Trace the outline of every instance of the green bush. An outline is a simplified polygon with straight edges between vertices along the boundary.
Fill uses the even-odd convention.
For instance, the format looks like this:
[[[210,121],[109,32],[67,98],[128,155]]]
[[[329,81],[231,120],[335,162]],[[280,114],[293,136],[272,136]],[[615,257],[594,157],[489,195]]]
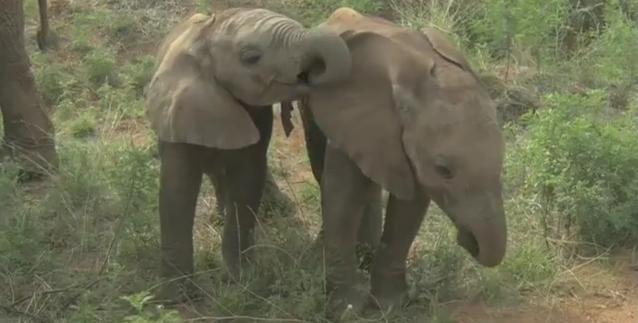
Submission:
[[[475,20],[471,27],[471,31],[474,35],[476,41],[480,43],[489,43],[495,54],[501,56],[516,49],[524,51],[529,50],[534,51],[538,55],[556,50],[565,31],[564,27],[570,14],[570,0],[528,0],[524,1],[506,0],[487,0],[475,15]]]
[[[115,66],[115,59],[113,54],[107,50],[97,49],[85,56],[84,61],[84,68],[87,80],[96,85],[100,85],[104,83],[112,84],[116,81],[117,77]]]
[[[54,64],[45,57],[39,55],[35,55],[33,61],[35,68],[34,73],[39,91],[41,94],[46,104],[56,104],[63,97],[66,83],[68,83],[71,76],[66,73],[61,66]]]
[[[593,79],[598,83],[602,81],[612,84],[634,83],[638,82],[638,60],[635,55],[638,51],[638,26],[635,21],[629,20],[622,12],[621,8],[610,6],[612,8],[606,8],[605,20],[609,23],[598,38],[592,44],[593,49],[587,60],[592,70]]]
[[[136,59],[131,62],[131,64],[127,65],[124,69],[125,76],[127,83],[133,87],[137,94],[141,96],[146,85],[151,81],[154,72],[155,64],[155,60],[153,56],[147,55],[140,59]]]
[[[94,115],[90,113],[86,112],[80,114],[74,119],[69,122],[69,130],[72,135],[77,138],[83,138],[93,136],[96,134],[97,121]]]
[[[137,18],[131,15],[125,14],[119,15],[114,15],[111,20],[112,20],[109,25],[109,29],[111,37],[115,40],[126,42],[133,42],[139,34],[139,23]]]
[[[638,163],[638,127],[634,116],[629,114],[619,114],[608,108],[608,99],[604,91],[588,91],[585,95],[553,94],[546,96],[545,108],[525,116],[528,131],[519,149],[512,151],[508,160],[509,176],[523,176],[523,193],[533,198],[539,207],[538,211],[542,217],[541,222],[547,234],[553,237],[572,238],[575,233],[581,241],[604,246],[612,246],[638,239],[638,180],[635,168]]]
[[[406,26],[415,29],[419,29],[426,26],[431,26],[447,32],[456,33],[462,31],[461,25],[466,21],[471,19],[471,12],[480,5],[476,2],[465,0],[460,1],[448,0],[392,0],[391,3],[393,9],[398,13],[400,22]]]

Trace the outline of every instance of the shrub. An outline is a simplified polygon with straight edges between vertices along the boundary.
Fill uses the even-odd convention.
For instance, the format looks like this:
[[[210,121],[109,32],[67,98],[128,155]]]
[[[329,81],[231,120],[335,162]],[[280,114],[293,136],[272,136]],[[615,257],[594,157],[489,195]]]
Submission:
[[[84,68],[87,80],[96,85],[100,85],[107,82],[112,85],[116,79],[115,63],[115,59],[113,54],[107,51],[100,49],[93,51],[84,57]]]
[[[398,13],[400,22],[405,26],[416,29],[420,29],[426,26],[431,26],[449,32],[456,33],[460,31],[460,27],[466,20],[470,19],[470,13],[472,9],[476,8],[477,3],[465,0],[461,1],[447,0],[391,0],[392,8]]]
[[[95,118],[91,113],[86,112],[81,114],[71,121],[70,120],[69,129],[70,133],[75,137],[79,138],[83,138],[91,136],[94,136],[96,132],[97,122]]]
[[[532,50],[537,55],[542,55],[544,51],[551,53],[556,50],[564,32],[564,26],[570,14],[570,5],[569,0],[528,0],[524,1],[504,0],[487,0],[483,5],[471,27],[471,31],[479,43],[489,43],[495,54],[502,56],[516,48],[523,51]]]
[[[592,69],[592,74],[597,82],[603,81],[612,84],[635,83],[638,81],[638,61],[635,54],[638,50],[638,27],[635,21],[630,21],[622,12],[621,8],[610,5],[606,8],[605,19],[608,25],[601,35],[592,43],[593,49],[587,60],[589,65]]]
[[[139,33],[139,29],[140,29],[138,20],[134,16],[126,14],[119,15],[114,15],[111,22],[109,26],[110,34],[113,39],[126,42],[131,42],[135,41],[136,37]]]
[[[46,104],[57,104],[63,95],[65,90],[65,85],[71,77],[66,73],[63,70],[60,66],[54,64],[43,57],[35,56],[33,62],[35,67],[34,72],[39,92],[40,92]]]
[[[127,83],[133,87],[137,94],[141,96],[145,87],[151,81],[154,71],[155,59],[151,56],[147,55],[141,59],[135,60],[124,68],[125,76]]]
[[[107,84],[103,84],[97,91],[97,93],[101,98],[99,105],[103,117],[111,121],[113,126],[123,118],[129,118],[142,117],[144,114],[144,106],[143,99],[132,87],[114,88]]]
[[[586,95],[554,94],[546,96],[545,108],[525,116],[528,131],[520,149],[511,152],[508,168],[515,171],[507,176],[523,176],[523,192],[538,202],[542,223],[547,235],[571,238],[575,232],[582,241],[604,246],[611,246],[638,239],[638,202],[635,198],[638,192],[638,175],[635,171],[635,166],[638,162],[638,127],[633,116],[611,113],[605,92],[598,90],[586,92]]]

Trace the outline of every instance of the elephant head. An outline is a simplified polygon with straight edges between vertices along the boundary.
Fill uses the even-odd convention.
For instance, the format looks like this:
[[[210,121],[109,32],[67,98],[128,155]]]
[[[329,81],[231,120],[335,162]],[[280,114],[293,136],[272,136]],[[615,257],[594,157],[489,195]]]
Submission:
[[[318,28],[308,30],[294,20],[268,10],[236,8],[223,11],[211,16],[197,14],[179,25],[169,34],[160,46],[157,57],[158,65],[147,91],[147,112],[153,129],[162,141],[194,144],[213,148],[234,149],[254,144],[259,140],[259,135],[246,110],[247,106],[257,107],[297,98],[307,93],[309,87],[335,82],[345,78],[350,73],[351,65],[349,53],[344,41],[337,35]]]
[[[351,50],[353,66],[348,80],[338,86],[329,85],[310,91],[309,104],[317,122],[333,146],[344,151],[357,164],[364,174],[400,199],[414,199],[416,194],[425,194],[433,199],[454,223],[458,230],[458,241],[481,265],[494,266],[500,263],[505,254],[507,231],[501,191],[501,174],[504,151],[504,142],[497,122],[495,106],[464,58],[453,45],[438,32],[429,28],[421,32],[407,30],[381,20],[363,19],[348,24],[341,22],[352,18],[352,11],[335,12],[333,28],[342,35]]]
[[[495,105],[479,84],[476,77],[463,57],[437,30],[428,28],[422,31],[432,47],[432,60],[421,60],[428,76],[414,83],[410,79],[414,75],[399,75],[393,90],[393,95],[403,128],[403,145],[419,181],[427,190],[434,200],[451,219],[458,229],[457,242],[483,265],[492,266],[499,264],[505,254],[506,238],[506,228],[501,189],[501,175],[504,152],[504,143],[497,121]],[[412,89],[402,84],[417,84]]]

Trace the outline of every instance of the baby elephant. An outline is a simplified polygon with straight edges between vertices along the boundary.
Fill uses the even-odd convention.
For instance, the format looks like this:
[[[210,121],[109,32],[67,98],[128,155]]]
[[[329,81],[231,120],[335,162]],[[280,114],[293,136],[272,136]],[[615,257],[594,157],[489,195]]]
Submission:
[[[159,202],[161,241],[162,275],[173,280],[160,293],[166,300],[178,300],[181,288],[193,272],[193,224],[197,199],[203,175],[210,176],[217,189],[224,191],[225,211],[222,245],[224,262],[233,277],[239,276],[242,254],[252,244],[256,210],[259,206],[266,175],[267,161],[266,155],[272,128],[272,103],[292,100],[309,93],[310,88],[342,80],[349,74],[351,67],[350,55],[344,41],[336,34],[319,29],[306,29],[298,22],[277,13],[262,9],[234,8],[209,16],[197,14],[178,25],[164,40],[157,55],[158,66],[147,91],[147,112],[152,128],[158,137],[161,166]]]
[[[406,275],[406,258],[431,200],[437,203],[458,228],[458,243],[483,266],[497,266],[505,256],[507,232],[501,189],[501,175],[504,153],[504,142],[497,122],[495,106],[461,53],[438,31],[430,28],[420,32],[407,29],[380,18],[364,16],[349,8],[343,8],[336,11],[323,25],[341,35],[349,47],[352,58],[352,72],[346,81],[311,89],[308,97],[304,99],[302,109],[306,123],[315,123],[320,131],[313,132],[314,136],[324,136],[328,139],[308,138],[310,143],[324,143],[311,146],[322,161],[321,197],[328,286],[330,291],[331,311],[337,317],[348,304],[363,304],[355,286],[355,255],[356,239],[365,207],[381,193],[381,187],[390,193],[381,241],[374,257],[371,273],[371,291],[373,303],[386,307],[400,304],[407,292]]]

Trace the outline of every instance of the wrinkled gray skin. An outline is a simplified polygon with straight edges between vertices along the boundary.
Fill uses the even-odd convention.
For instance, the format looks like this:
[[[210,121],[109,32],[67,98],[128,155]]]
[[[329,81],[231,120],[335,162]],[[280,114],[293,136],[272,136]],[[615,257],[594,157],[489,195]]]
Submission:
[[[327,290],[329,294],[328,315],[337,319],[349,304],[357,311],[368,305],[397,309],[404,303],[408,288],[406,277],[408,252],[418,232],[430,202],[434,200],[458,229],[457,241],[480,265],[492,267],[501,263],[506,253],[507,229],[502,197],[501,176],[504,153],[504,143],[496,118],[496,107],[461,53],[448,38],[435,29],[426,28],[421,33],[401,27],[384,19],[362,15],[348,7],[334,12],[323,25],[340,34],[348,45],[352,58],[352,74],[342,82],[311,89],[310,95],[300,102],[311,165],[321,181],[321,197]],[[375,251],[371,272],[369,299],[360,293],[356,271],[356,238],[361,232],[361,220],[370,208],[377,208],[382,188],[389,192],[381,241]]]
[[[273,115],[271,104],[295,99],[307,93],[313,86],[331,83],[344,78],[350,71],[350,58],[342,38],[316,29],[306,29],[295,21],[268,10],[236,8],[219,12],[211,16],[195,15],[175,28],[160,47],[157,57],[158,65],[147,94],[148,114],[152,127],[158,136],[161,165],[159,207],[161,226],[161,243],[162,273],[165,278],[174,279],[160,292],[166,301],[180,301],[180,291],[190,278],[175,280],[193,273],[193,224],[197,199],[204,173],[210,178],[225,203],[222,252],[225,264],[233,278],[239,277],[246,252],[253,243],[254,213],[259,208],[267,170],[266,154],[271,135]]]

